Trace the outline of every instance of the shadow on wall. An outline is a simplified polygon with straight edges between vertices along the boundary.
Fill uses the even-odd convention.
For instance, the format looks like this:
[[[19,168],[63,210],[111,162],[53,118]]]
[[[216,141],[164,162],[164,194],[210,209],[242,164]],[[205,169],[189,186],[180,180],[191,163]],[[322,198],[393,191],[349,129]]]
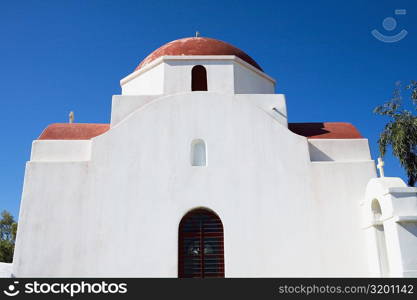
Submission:
[[[331,132],[325,129],[325,124],[321,122],[317,122],[319,123],[290,123],[288,124],[288,128],[293,132],[300,135],[305,136],[317,136],[329,133]],[[308,126],[305,125],[308,124]]]
[[[333,159],[323,152],[318,148],[312,144],[310,143],[308,143],[309,148],[310,160],[313,161],[334,161],[334,159]]]
[[[417,237],[417,224],[415,223],[411,223],[405,223],[401,224],[400,222],[400,226],[406,230],[411,236],[416,237]]]

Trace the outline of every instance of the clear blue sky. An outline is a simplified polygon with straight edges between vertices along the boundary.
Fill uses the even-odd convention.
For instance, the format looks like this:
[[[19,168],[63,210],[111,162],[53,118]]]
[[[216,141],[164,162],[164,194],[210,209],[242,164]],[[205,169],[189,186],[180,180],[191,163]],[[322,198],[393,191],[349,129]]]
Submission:
[[[417,80],[417,1],[383,1],[379,0],[357,1],[288,1],[185,1],[181,0],[171,1],[62,1],[1,1],[0,8],[0,93],[1,108],[0,127],[3,131],[0,150],[0,209],[6,209],[18,216],[25,164],[30,155],[31,144],[48,124],[67,121],[68,111],[75,110],[76,122],[110,122],[111,95],[120,93],[119,80],[133,71],[136,66],[147,54],[168,41],[193,35],[197,29],[202,35],[226,41],[244,50],[262,66],[265,72],[277,80],[277,92],[286,94],[290,122],[329,121],[345,121],[353,123],[369,141],[373,157],[378,157],[377,139],[386,119],[372,114],[374,107],[390,98],[396,81]],[[388,44],[378,41],[370,33],[374,28],[387,35],[393,35],[404,29],[408,31],[408,36],[400,42]],[[405,176],[397,161],[391,157],[386,158],[386,176]],[[395,17],[398,27],[389,32],[383,28],[382,21],[387,17]],[[407,15],[394,15],[394,9],[407,9]]]

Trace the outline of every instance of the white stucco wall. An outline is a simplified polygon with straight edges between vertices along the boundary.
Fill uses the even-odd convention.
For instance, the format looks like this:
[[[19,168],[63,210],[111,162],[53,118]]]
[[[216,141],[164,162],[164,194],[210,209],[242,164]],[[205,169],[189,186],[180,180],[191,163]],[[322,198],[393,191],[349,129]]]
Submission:
[[[131,113],[138,109],[142,106],[157,98],[163,95],[114,95],[112,98],[111,122],[112,127],[118,123],[125,118]]]
[[[247,97],[207,92],[194,92],[162,97],[143,105],[102,135],[92,139],[90,162],[33,161],[27,164],[14,269],[16,276],[106,276],[177,277],[177,247],[179,222],[186,212],[196,207],[208,207],[220,216],[224,226],[225,258],[225,272],[227,277],[310,276],[363,276],[367,271],[364,262],[366,258],[361,249],[363,238],[358,229],[357,218],[357,206],[367,181],[375,175],[373,162],[311,163],[307,139],[292,133],[269,112],[267,99],[259,106]],[[203,139],[207,146],[207,167],[190,166],[190,144],[196,138]],[[278,95],[277,105],[283,107],[286,101]]]
[[[164,56],[155,60],[141,69],[134,72],[121,80],[122,91],[122,95],[149,95],[182,93],[191,91],[191,71],[194,66],[201,65],[206,67],[208,91],[212,92],[244,94],[273,94],[275,89],[275,80],[270,77],[266,74],[235,56],[229,56]]]
[[[260,73],[253,70],[249,71],[247,67],[242,65],[238,63],[234,63],[234,90],[236,94],[275,94],[275,83],[269,80],[260,75]]]
[[[311,161],[370,161],[371,159],[369,145],[367,139],[309,139],[309,147],[310,157]]]
[[[401,241],[401,252],[403,260],[402,264],[403,266],[403,274],[398,274],[406,277],[410,276],[417,277],[417,218],[416,214],[412,220],[402,221],[397,221],[398,237],[399,241]]]
[[[372,178],[376,176],[374,162],[370,160],[368,161],[352,162],[312,162],[312,173],[315,197],[314,213],[316,214],[317,225],[317,229],[319,233],[319,238],[316,242],[317,247],[320,247],[321,267],[321,276],[342,276],[346,277],[357,276],[367,276],[369,272],[367,262],[368,255],[364,249],[366,238],[366,234],[362,231],[361,220],[361,211],[360,204],[363,199],[368,181]]]
[[[91,140],[35,140],[32,144],[31,161],[45,161],[49,162],[56,161],[60,162],[77,161],[86,161],[90,160],[91,150]]]
[[[97,245],[87,244],[86,239],[90,230],[97,230],[97,224],[92,224],[95,220],[94,215],[98,207],[90,207],[91,202],[87,200],[89,162],[53,162],[27,162],[21,207],[19,215],[19,225],[13,263],[13,274],[19,277],[28,276],[71,276],[75,274],[82,275],[76,271],[83,267],[79,265],[85,263],[85,248],[93,247],[97,250]],[[91,255],[88,259],[95,259]]]
[[[252,105],[259,108],[279,122],[282,125],[287,128],[288,126],[286,103],[285,96],[282,94],[237,94],[233,97],[238,101]]]
[[[132,234],[132,243],[164,245],[169,247],[164,254],[160,253],[157,261],[150,260],[148,267],[140,268],[141,260],[137,261],[137,268],[132,268],[132,261],[125,267],[140,276],[147,276],[145,272],[154,272],[168,276],[177,276],[177,232],[180,219],[190,209],[200,206],[212,208],[222,219],[225,229],[226,272],[227,276],[243,276],[242,267],[248,276],[272,276],[278,272],[295,274],[297,270],[285,259],[290,253],[294,254],[294,247],[280,245],[276,247],[280,235],[288,234],[279,229],[279,219],[289,215],[297,215],[303,206],[309,206],[308,186],[303,189],[297,188],[295,177],[304,176],[306,182],[310,181],[305,171],[309,163],[305,141],[278,124],[269,116],[254,106],[241,103],[223,95],[201,92],[167,97],[148,105],[96,140],[93,150],[97,166],[104,165],[101,156],[108,157],[113,153],[119,153],[122,160],[116,158],[107,162],[109,173],[117,165],[122,173],[112,179],[112,185],[120,186],[116,195],[97,188],[111,183],[102,181],[110,176],[104,176],[93,190],[97,190],[103,202],[112,203],[114,197],[127,200],[127,207],[122,206],[118,209],[122,215],[135,211],[135,219],[141,221],[138,228],[128,227]],[[191,167],[189,161],[190,142],[196,138],[202,138],[207,144],[208,166],[204,168]],[[280,174],[291,165],[295,172],[289,176],[292,180],[280,181]],[[133,246],[128,248],[140,257],[149,257],[148,249],[137,249]],[[297,145],[295,150],[280,146],[282,139],[288,139]],[[293,225],[300,231],[310,230],[307,225],[308,215],[305,220]],[[290,205],[284,200],[296,187],[300,195],[293,198]],[[316,263],[300,252],[300,262],[306,266]],[[294,244],[302,244],[306,240],[293,238]],[[295,152],[305,159],[290,159]],[[268,225],[273,232],[266,232],[262,228]],[[131,128],[137,128],[134,136],[130,135]],[[271,234],[277,236],[276,242],[270,239]],[[276,156],[286,157],[283,161],[277,160]],[[105,147],[110,153],[101,152]],[[278,198],[278,189],[283,196]],[[156,220],[161,220],[159,224],[154,224]],[[248,263],[248,254],[252,258]],[[311,234],[304,238],[311,239]]]
[[[370,271],[376,276],[380,276],[381,272],[381,246],[386,247],[386,255],[382,256],[386,259],[387,273],[385,276],[396,277],[417,277],[417,188],[409,187],[399,178],[384,177],[372,179],[367,186],[365,199],[362,204],[363,222],[363,229],[369,238],[366,243],[369,260],[368,260]],[[385,241],[384,245],[379,245],[376,241],[376,232],[375,225],[380,225],[384,229],[383,233]],[[381,215],[376,221],[372,209],[372,203],[375,201],[380,205]]]
[[[10,263],[4,263],[0,262],[0,278],[10,278],[12,275],[12,264]]]
[[[207,85],[208,91],[215,92],[230,93],[234,93],[233,72],[233,64],[232,60],[165,60],[165,78],[164,91],[167,95],[176,93],[191,92],[191,70],[196,65],[202,65],[206,68],[207,78]]]
[[[131,76],[132,77],[121,85],[123,95],[154,95],[163,94],[164,90],[164,75],[165,68],[164,64],[160,64],[152,65],[151,69],[149,67],[143,70],[134,72]]]
[[[284,95],[274,94],[275,81],[267,75],[233,56],[176,57],[168,56],[159,58],[143,68],[122,79],[122,95],[113,96],[110,131],[87,141],[34,141],[30,160],[26,167],[13,268],[13,274],[19,277],[41,276],[50,277],[92,276],[115,277],[176,277],[178,266],[178,226],[181,219],[188,211],[198,207],[209,208],[219,215],[224,225],[225,277],[336,276],[377,276],[381,273],[375,257],[375,236],[362,217],[371,195],[387,188],[380,188],[366,139],[308,139],[288,131],[287,111]],[[387,222],[387,236],[404,242],[393,243],[388,251],[396,268],[392,274],[414,274],[416,242],[412,239],[416,228],[405,214],[415,208],[412,196],[392,181],[387,193],[399,201],[382,200],[384,212],[396,212],[402,221],[391,217]],[[197,64],[206,66],[208,86],[208,92],[191,92],[191,68]],[[190,162],[191,143],[197,139],[204,140],[206,147],[206,167],[192,166]]]

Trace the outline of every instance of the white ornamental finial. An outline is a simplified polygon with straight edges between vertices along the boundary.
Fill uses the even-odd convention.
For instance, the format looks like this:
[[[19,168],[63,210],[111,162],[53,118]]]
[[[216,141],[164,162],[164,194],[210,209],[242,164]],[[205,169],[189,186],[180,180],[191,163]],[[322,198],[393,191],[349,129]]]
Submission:
[[[384,174],[384,163],[381,157],[378,157],[378,162],[377,167],[379,171],[380,177],[385,177]]]
[[[195,32],[195,36],[196,38],[200,37],[200,32],[198,31]]]
[[[74,121],[74,112],[72,111],[70,111],[69,116],[69,123],[73,123]]]

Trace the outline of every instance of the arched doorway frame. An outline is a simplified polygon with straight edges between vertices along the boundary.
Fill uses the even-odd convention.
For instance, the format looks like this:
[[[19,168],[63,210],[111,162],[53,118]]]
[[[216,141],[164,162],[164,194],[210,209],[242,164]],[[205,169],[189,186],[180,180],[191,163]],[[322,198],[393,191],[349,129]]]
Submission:
[[[213,210],[203,207],[198,207],[187,212],[182,218],[179,224],[178,231],[178,278],[193,278],[224,277],[224,235],[223,224],[219,216]]]

